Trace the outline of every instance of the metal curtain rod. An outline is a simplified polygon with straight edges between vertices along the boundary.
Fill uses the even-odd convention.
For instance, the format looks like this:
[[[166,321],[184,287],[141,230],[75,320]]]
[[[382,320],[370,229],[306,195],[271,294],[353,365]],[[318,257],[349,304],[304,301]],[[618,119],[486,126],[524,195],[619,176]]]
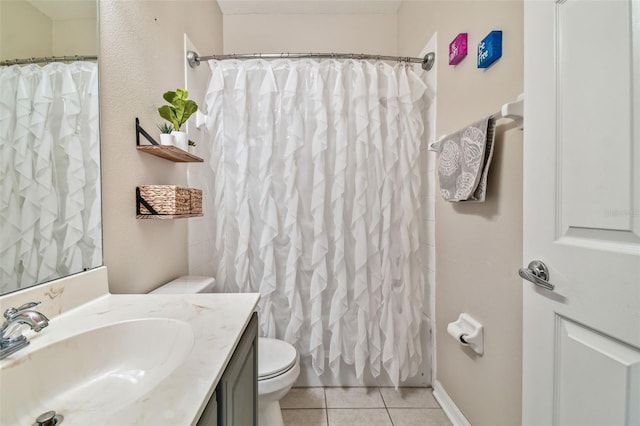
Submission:
[[[435,53],[431,52],[427,53],[424,58],[362,54],[326,53],[267,53],[245,54],[228,54],[222,55],[200,56],[195,51],[187,51],[187,60],[192,68],[199,66],[202,61],[206,61],[212,59],[216,60],[239,59],[271,59],[294,58],[317,58],[340,59],[376,60],[406,62],[411,63],[421,63],[424,70],[429,71],[433,66],[435,62]]]
[[[87,61],[88,60],[96,60],[99,58],[96,56],[86,56],[75,55],[71,56],[66,56],[48,57],[17,59],[0,61],[0,66],[31,64],[57,62]]]

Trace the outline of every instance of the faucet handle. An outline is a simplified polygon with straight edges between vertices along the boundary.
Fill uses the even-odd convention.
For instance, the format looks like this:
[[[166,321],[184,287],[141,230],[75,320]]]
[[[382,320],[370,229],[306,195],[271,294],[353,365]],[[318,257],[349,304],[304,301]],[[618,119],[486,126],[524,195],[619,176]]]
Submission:
[[[37,302],[29,302],[22,305],[17,308],[9,307],[11,308],[6,309],[4,313],[4,317],[8,320],[10,320],[18,314],[23,311],[34,307],[40,304],[41,302],[39,301]]]
[[[15,308],[19,311],[21,311],[32,308],[42,303],[39,301],[35,302],[28,302],[24,304],[17,308]]]

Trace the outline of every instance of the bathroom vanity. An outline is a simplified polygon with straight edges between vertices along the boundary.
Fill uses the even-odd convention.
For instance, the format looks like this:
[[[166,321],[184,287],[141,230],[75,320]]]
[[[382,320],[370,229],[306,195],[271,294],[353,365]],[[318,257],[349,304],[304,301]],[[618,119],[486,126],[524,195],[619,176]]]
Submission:
[[[216,388],[216,393],[211,398],[199,420],[196,426],[257,425],[258,367],[257,363],[258,357],[257,350],[258,346],[257,342],[258,328],[257,314],[254,313],[243,335]]]
[[[255,294],[115,295],[108,293],[106,271],[104,267],[0,297],[0,310],[32,301],[42,301],[36,309],[49,317],[49,326],[39,333],[25,332],[30,342],[27,347],[0,361],[0,384],[11,384],[11,392],[2,391],[0,399],[0,425],[33,424],[40,414],[52,410],[64,416],[64,425],[102,424],[107,425],[137,424],[142,425],[253,425],[257,409],[257,319],[254,312],[259,296]]]

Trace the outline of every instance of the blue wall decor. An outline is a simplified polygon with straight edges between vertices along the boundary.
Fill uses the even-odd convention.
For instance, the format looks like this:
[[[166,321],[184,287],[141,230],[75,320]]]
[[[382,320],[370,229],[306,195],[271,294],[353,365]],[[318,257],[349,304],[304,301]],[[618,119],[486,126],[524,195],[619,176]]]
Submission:
[[[502,56],[502,31],[498,30],[493,30],[478,44],[477,68],[487,68],[493,64],[498,59]]]

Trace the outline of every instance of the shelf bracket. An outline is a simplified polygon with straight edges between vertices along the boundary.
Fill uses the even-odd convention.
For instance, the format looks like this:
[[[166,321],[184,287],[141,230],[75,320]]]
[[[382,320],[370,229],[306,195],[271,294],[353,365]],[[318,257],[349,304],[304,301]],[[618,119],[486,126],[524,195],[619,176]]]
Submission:
[[[159,145],[159,143],[147,132],[141,127],[139,123],[139,119],[136,117],[135,121],[136,127],[136,144],[137,146],[141,146],[140,141],[140,134],[141,134],[153,145]]]
[[[140,205],[144,206],[152,215],[158,215],[157,211],[154,210],[144,199],[140,194],[140,190],[139,187],[136,187],[136,201],[137,199],[136,208],[136,213],[137,215],[141,215],[140,209]]]

